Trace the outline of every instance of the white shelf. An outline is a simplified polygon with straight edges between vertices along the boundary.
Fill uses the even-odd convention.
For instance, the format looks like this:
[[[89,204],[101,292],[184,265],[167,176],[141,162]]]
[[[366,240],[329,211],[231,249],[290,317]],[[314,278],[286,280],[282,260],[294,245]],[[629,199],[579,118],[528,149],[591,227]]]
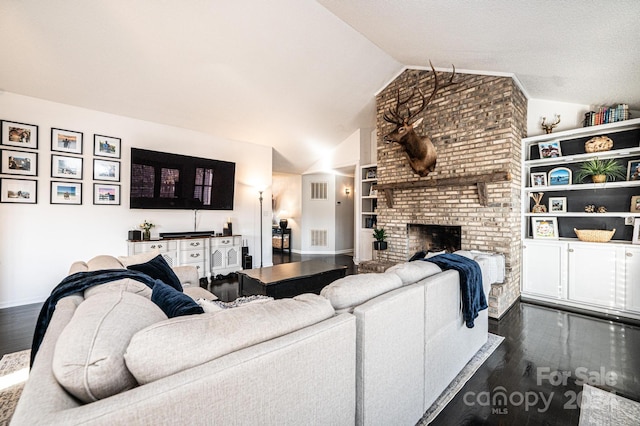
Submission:
[[[590,218],[611,217],[640,217],[640,213],[630,212],[615,212],[597,213],[575,212],[554,212],[538,213],[528,212],[523,214],[528,217],[535,216],[567,217],[586,217]]]
[[[640,187],[640,181],[619,181],[617,182],[594,183],[588,184],[553,185],[529,187],[524,188],[524,192],[538,192],[561,191],[592,190],[590,189],[608,189],[617,188],[636,187],[636,186]]]
[[[590,153],[572,155],[549,158],[530,160],[525,160],[525,166],[530,168],[533,167],[551,165],[556,165],[560,166],[563,164],[582,162],[595,158],[604,159],[615,158],[638,155],[640,154],[640,147],[635,148],[630,148]]]
[[[526,146],[545,141],[554,140],[572,139],[594,135],[598,135],[612,131],[617,132],[629,130],[636,128],[640,125],[640,118],[638,118],[618,122],[569,130],[554,133],[535,136],[523,139]]]

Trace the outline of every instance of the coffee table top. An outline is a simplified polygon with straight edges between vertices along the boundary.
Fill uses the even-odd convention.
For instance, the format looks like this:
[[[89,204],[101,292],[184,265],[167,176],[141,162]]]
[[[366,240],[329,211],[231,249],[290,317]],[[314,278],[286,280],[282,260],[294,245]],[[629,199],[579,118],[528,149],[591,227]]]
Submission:
[[[265,285],[273,284],[292,279],[296,279],[336,270],[347,269],[347,266],[333,264],[315,260],[308,260],[308,261],[285,263],[269,267],[257,268],[239,271],[238,274],[243,274],[254,279],[259,281]]]

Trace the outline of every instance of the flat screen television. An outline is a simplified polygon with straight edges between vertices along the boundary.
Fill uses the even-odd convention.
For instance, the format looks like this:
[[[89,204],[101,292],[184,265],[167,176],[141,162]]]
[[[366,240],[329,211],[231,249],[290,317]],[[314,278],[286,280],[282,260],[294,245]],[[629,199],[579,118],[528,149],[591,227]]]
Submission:
[[[235,179],[235,163],[217,160],[146,150],[131,147],[131,165],[130,208],[141,209],[180,209],[233,210]]]

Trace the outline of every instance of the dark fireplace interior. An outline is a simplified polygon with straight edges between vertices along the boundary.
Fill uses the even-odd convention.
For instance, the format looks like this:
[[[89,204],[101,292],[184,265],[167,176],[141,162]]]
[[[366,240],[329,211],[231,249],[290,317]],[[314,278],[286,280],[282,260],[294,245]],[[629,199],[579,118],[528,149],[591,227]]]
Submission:
[[[408,224],[407,229],[409,254],[412,255],[420,251],[433,252],[438,252],[444,250],[449,253],[456,251],[461,249],[461,226],[432,225],[416,224]]]

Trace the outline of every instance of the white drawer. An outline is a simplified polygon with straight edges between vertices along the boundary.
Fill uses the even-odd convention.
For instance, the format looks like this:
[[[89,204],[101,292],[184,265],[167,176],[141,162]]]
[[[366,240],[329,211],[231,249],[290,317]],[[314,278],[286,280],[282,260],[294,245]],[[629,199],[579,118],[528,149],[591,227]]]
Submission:
[[[211,238],[211,243],[212,247],[226,247],[233,246],[235,237],[230,236],[228,237],[217,237]]]
[[[176,245],[175,241],[151,241],[147,242],[135,242],[135,254],[143,253],[155,250],[157,250],[162,253],[166,252],[170,250],[175,250]]]
[[[179,258],[179,263],[182,264],[204,262],[206,258],[206,253],[203,247],[199,249],[180,251]]]
[[[180,250],[203,250],[205,249],[207,240],[205,239],[187,239],[183,240],[179,240],[179,244]]]

